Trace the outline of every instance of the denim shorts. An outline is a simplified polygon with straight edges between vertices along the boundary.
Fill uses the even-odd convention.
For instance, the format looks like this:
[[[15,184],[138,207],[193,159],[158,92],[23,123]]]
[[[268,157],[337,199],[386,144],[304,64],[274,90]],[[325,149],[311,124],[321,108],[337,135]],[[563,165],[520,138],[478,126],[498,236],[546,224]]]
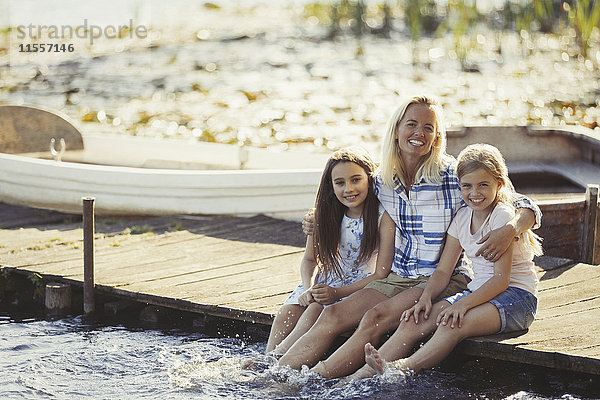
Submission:
[[[501,321],[501,329],[496,333],[504,333],[516,331],[525,330],[530,326],[534,319],[537,309],[537,298],[532,294],[526,290],[510,286],[507,289],[489,301],[498,309]],[[471,293],[469,290],[465,291],[444,299],[452,305],[461,298]]]

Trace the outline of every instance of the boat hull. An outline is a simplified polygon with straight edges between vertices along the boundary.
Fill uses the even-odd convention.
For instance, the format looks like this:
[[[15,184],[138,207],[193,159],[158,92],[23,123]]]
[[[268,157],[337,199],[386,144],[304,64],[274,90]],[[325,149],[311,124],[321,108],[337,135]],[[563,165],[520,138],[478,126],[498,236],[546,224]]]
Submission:
[[[100,214],[152,215],[185,214],[220,214],[249,215],[261,213],[287,219],[299,219],[313,204],[322,169],[286,170],[186,170],[138,168],[94,165],[38,159],[16,155],[0,154],[0,168],[2,175],[0,182],[0,201],[11,203],[77,213],[81,212],[82,197],[95,197],[95,211]]]

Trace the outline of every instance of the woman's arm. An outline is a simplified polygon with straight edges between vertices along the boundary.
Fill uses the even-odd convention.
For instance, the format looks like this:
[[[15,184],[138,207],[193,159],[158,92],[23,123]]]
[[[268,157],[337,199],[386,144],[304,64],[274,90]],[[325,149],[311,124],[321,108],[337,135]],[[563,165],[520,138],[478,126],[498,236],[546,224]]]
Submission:
[[[314,256],[313,235],[308,235],[306,242],[305,251],[301,262],[300,269],[302,284],[305,290],[305,292],[299,297],[298,301],[301,306],[308,306],[314,299],[310,291],[313,283],[313,278],[316,265],[316,261]]]
[[[408,321],[413,315],[416,323],[418,323],[420,313],[423,311],[423,318],[428,320],[432,305],[432,300],[438,297],[448,285],[462,251],[463,250],[457,238],[447,234],[445,243],[439,263],[431,277],[430,277],[424,290],[419,299],[414,306],[405,311],[402,315],[401,319]]]
[[[307,235],[312,235],[314,232],[314,214],[316,209],[314,208],[310,208],[304,216],[302,222],[302,229],[304,234]]]
[[[508,288],[512,265],[513,248],[512,243],[507,250],[494,265],[494,275],[479,288],[472,293],[462,298],[452,305],[441,311],[437,319],[437,323],[445,325],[449,322],[452,329],[457,325],[460,329],[463,320],[467,311],[490,300]]]
[[[542,215],[538,206],[526,196],[515,194],[515,200],[514,205],[516,209],[514,218],[502,227],[491,231],[476,243],[484,245],[476,252],[476,256],[482,256],[489,261],[495,262],[499,260],[502,255],[516,238],[529,229],[540,226]]]
[[[379,232],[378,253],[376,259],[376,264],[374,272],[361,280],[345,286],[334,288],[324,285],[315,285],[312,291],[313,295],[318,302],[322,304],[330,304],[340,299],[348,296],[358,290],[363,288],[369,283],[375,280],[385,278],[390,272],[395,250],[394,246],[396,225],[386,211],[382,216],[379,228]]]

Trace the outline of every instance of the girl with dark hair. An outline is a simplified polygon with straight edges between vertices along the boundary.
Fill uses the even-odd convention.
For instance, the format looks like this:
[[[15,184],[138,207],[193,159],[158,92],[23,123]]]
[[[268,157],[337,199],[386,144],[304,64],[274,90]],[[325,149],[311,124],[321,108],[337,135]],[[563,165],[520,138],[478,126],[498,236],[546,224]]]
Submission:
[[[384,278],[389,274],[393,257],[395,224],[386,212],[380,209],[379,202],[374,192],[373,180],[375,165],[366,151],[360,148],[346,148],[337,151],[330,157],[323,172],[316,199],[315,229],[314,234],[307,237],[306,247],[300,270],[302,282],[286,301],[275,318],[265,352],[276,356],[284,354],[316,321],[324,307],[352,294],[374,280]]]

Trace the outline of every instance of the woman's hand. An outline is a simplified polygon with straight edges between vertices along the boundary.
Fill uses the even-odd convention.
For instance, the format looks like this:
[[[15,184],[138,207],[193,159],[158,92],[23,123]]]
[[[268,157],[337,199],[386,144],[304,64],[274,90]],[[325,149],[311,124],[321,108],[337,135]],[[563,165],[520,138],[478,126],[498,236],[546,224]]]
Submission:
[[[480,239],[476,244],[483,244],[476,254],[476,256],[483,256],[487,261],[496,262],[504,253],[507,250],[514,240],[518,240],[516,230],[512,224],[509,223],[504,226],[491,231]]]
[[[303,307],[306,307],[316,300],[312,296],[311,290],[307,290],[299,296],[298,301],[299,305]]]
[[[444,309],[439,313],[436,321],[437,325],[442,325],[446,326],[450,322],[450,328],[454,328],[456,326],[461,329],[465,315],[468,310],[464,305],[459,301]]]
[[[410,317],[413,316],[416,324],[418,324],[419,318],[420,313],[423,312],[423,318],[428,319],[432,307],[431,298],[427,296],[421,296],[421,297],[414,306],[404,311],[401,316],[400,320],[409,321]]]
[[[314,216],[315,208],[310,208],[303,218],[302,223],[302,229],[305,235],[313,235],[314,231]]]
[[[327,285],[323,284],[316,284],[311,289],[312,296],[316,302],[324,305],[331,304],[338,300],[337,291],[336,289]]]

